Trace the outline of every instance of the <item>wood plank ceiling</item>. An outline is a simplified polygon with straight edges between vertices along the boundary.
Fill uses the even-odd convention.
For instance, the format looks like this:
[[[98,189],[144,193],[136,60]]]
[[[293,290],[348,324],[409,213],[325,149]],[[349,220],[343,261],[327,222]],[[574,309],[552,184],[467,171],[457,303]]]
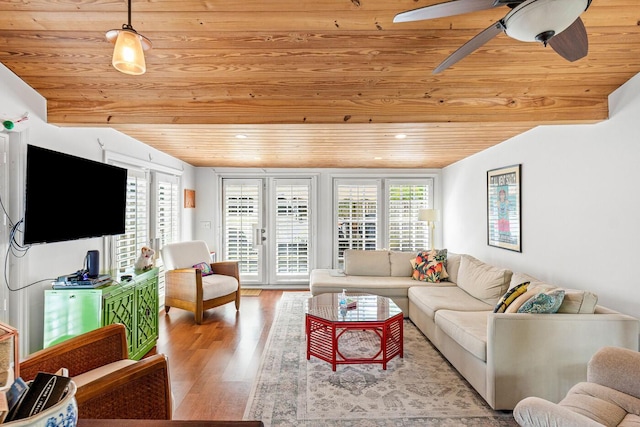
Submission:
[[[640,0],[595,0],[582,17],[589,35],[589,56],[571,64],[543,45],[515,41],[502,34],[442,74],[432,75],[431,71],[454,50],[510,11],[505,7],[435,20],[397,24],[391,22],[396,13],[435,3],[439,0],[241,0],[132,0],[132,27],[152,41],[153,48],[146,52],[147,72],[141,76],[122,75],[110,65],[113,46],[105,40],[104,33],[127,22],[126,0],[4,0],[0,2],[0,61],[47,99],[48,122],[61,126],[113,127],[149,145],[198,167],[346,167],[441,168],[542,124],[597,123],[608,118],[607,96],[640,70]],[[395,139],[397,133],[406,134],[406,139]]]

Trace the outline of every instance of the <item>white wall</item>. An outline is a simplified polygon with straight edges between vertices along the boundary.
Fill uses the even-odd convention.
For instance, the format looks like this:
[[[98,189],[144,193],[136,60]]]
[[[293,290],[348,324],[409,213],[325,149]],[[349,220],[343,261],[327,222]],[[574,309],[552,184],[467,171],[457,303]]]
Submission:
[[[562,126],[542,126],[443,169],[444,246],[453,252],[468,253],[486,262],[524,272],[564,287],[590,290],[598,294],[600,304],[640,318],[640,275],[636,269],[640,256],[640,192],[637,187],[640,182],[640,142],[638,138],[640,111],[640,73],[610,96],[610,120],[592,125]],[[486,174],[488,170],[513,164],[522,164],[521,186],[522,206],[522,253],[487,246],[487,227]]]
[[[17,126],[10,136],[11,167],[9,175],[11,198],[5,206],[13,215],[12,221],[17,221],[22,213],[21,203],[24,184],[24,174],[15,163],[20,161],[27,143],[103,162],[104,150],[122,154],[136,163],[142,162],[182,171],[183,186],[192,189],[195,185],[195,168],[110,128],[60,128],[46,123],[46,100],[0,63],[0,119],[15,119],[28,112],[30,118]],[[49,289],[51,280],[61,275],[68,274],[82,268],[85,255],[88,250],[97,249],[101,252],[100,266],[105,266],[102,238],[30,246],[24,257],[9,256],[11,275],[10,286],[15,289],[28,286],[26,290],[9,293],[9,303],[10,321],[19,328],[24,351],[30,352],[42,348],[43,314],[44,306],[43,301],[44,289]],[[182,219],[182,238],[188,239],[192,238],[194,213],[192,209],[184,209]],[[58,209],[86,209],[89,216],[97,201],[79,198],[66,207],[51,207]],[[7,289],[3,274],[0,285]],[[1,256],[4,270],[5,252]],[[70,174],[74,171],[60,171]]]

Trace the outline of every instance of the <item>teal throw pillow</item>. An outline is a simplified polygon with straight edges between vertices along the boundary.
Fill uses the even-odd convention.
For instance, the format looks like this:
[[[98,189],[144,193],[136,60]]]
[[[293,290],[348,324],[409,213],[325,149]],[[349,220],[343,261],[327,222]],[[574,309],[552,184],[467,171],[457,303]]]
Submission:
[[[565,292],[562,288],[558,290],[555,290],[548,293],[540,293],[526,301],[517,311],[519,313],[556,313],[561,305],[564,298]]]

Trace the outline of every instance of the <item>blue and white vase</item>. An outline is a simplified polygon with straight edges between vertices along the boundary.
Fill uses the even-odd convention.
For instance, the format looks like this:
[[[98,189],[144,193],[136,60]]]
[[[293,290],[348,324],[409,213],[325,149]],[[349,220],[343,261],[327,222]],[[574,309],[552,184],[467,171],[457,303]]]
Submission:
[[[69,390],[63,399],[51,407],[31,417],[18,420],[2,424],[2,426],[19,427],[76,427],[78,418],[78,409],[75,395],[77,388],[72,380],[69,385]]]

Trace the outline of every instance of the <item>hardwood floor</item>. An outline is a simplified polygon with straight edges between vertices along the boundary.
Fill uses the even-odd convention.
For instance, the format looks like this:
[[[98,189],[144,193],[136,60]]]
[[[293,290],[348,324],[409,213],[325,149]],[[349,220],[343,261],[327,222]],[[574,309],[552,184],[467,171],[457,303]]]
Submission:
[[[167,315],[161,310],[159,321],[159,339],[155,351],[168,355],[172,389],[175,398],[173,418],[180,420],[241,420],[275,313],[276,306],[282,295],[282,290],[263,290],[259,296],[242,296],[239,312],[232,303],[206,311],[202,325],[195,324],[193,314],[173,307]]]

